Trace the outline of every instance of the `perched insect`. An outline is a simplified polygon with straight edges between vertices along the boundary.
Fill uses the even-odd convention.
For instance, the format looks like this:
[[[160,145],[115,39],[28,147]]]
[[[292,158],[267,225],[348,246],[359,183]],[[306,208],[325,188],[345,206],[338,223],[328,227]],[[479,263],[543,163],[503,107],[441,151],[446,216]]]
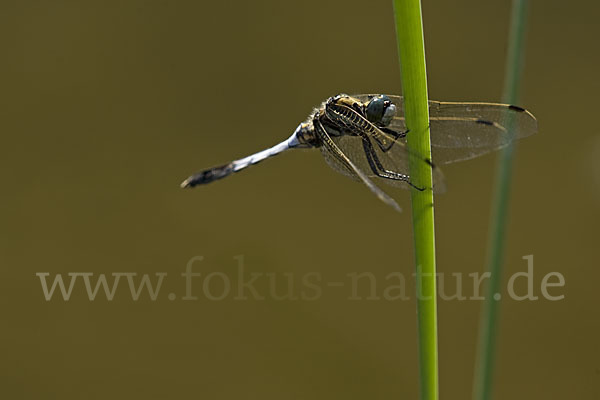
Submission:
[[[420,133],[408,131],[405,123],[403,97],[390,95],[350,95],[341,94],[329,98],[313,111],[306,121],[300,124],[288,139],[270,148],[224,165],[205,170],[189,177],[180,185],[185,188],[207,183],[223,178],[274,155],[293,148],[319,148],[329,165],[338,172],[361,181],[379,198],[396,209],[401,210],[395,201],[374,183],[378,180],[392,185],[419,190],[444,191],[443,175],[437,165],[470,159],[507,146],[512,140],[528,136],[537,131],[537,121],[531,113],[517,106],[489,103],[429,102],[430,128],[433,162],[427,158],[420,161],[432,167],[434,180],[433,188],[417,187],[410,179],[408,167],[408,157],[415,154],[407,145],[405,136]]]

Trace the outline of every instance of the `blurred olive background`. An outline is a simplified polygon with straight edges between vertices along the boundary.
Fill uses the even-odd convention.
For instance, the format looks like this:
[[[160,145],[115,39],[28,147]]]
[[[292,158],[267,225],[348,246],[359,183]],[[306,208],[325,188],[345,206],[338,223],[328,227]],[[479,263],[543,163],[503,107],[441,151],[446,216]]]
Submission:
[[[300,2],[92,1],[5,1],[0,4],[2,170],[1,248],[2,354],[0,386],[5,398],[174,398],[247,399],[416,398],[418,389],[414,284],[407,281],[408,301],[348,300],[351,287],[326,287],[325,281],[347,281],[349,272],[373,272],[382,294],[387,274],[397,271],[409,277],[413,270],[410,201],[407,191],[394,192],[406,212],[397,215],[360,185],[330,170],[317,150],[291,152],[212,185],[185,192],[177,186],[189,173],[247,155],[286,138],[319,102],[336,93],[401,92],[391,1],[307,1]],[[535,295],[546,272],[562,272],[566,285],[550,292],[566,295],[563,301],[507,301],[502,302],[495,398],[531,399],[596,398],[600,396],[599,323],[595,287],[600,276],[597,254],[600,186],[600,138],[596,124],[599,57],[595,41],[600,33],[597,2],[579,2],[575,8],[554,0],[531,2],[521,103],[539,118],[540,133],[519,143],[514,177],[506,259],[506,274],[526,270],[525,255],[534,254]],[[424,1],[424,20],[430,99],[461,101],[499,101],[502,89],[510,1]],[[463,273],[463,293],[473,293],[466,274],[483,271],[496,155],[444,167],[449,191],[436,198],[438,270],[444,274]],[[453,300],[439,303],[440,385],[442,398],[470,398],[480,302]],[[145,292],[134,302],[123,278],[112,302],[101,292],[90,302],[80,277],[69,301],[44,299],[37,272],[55,274],[133,272],[143,274],[168,273],[155,302]],[[304,274],[321,272],[323,293],[316,301],[235,300],[237,256],[243,256],[245,272],[276,274],[280,291],[285,291],[285,274],[293,274],[298,292]],[[213,271],[232,276],[232,293],[220,302],[203,297],[202,279]],[[182,301],[186,289],[181,274],[192,256],[205,257],[195,264],[194,301]],[[224,289],[217,276],[211,289],[218,295]],[[268,295],[264,276],[255,286]]]

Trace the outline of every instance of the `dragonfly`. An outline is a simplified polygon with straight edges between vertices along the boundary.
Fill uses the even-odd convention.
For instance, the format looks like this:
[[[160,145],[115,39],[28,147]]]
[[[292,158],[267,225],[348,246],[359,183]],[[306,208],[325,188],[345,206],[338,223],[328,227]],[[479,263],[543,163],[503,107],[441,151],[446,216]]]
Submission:
[[[298,148],[316,148],[320,150],[326,161],[334,170],[363,183],[381,200],[401,212],[400,207],[392,197],[379,187],[378,182],[407,189],[445,191],[444,177],[438,165],[471,159],[507,146],[514,140],[529,136],[537,132],[537,120],[529,111],[518,106],[504,104],[475,102],[451,102],[429,101],[431,158],[421,158],[408,146],[406,138],[410,135],[427,133],[409,131],[404,114],[404,100],[402,96],[379,94],[366,94],[352,95],[340,94],[329,98],[313,111],[306,120],[299,125],[288,139],[274,146],[246,157],[196,173],[181,183],[181,187],[190,188],[219,180],[285,151]],[[412,156],[418,163],[425,163],[432,169],[433,185],[429,188],[419,186],[413,182],[409,174],[409,160]]]

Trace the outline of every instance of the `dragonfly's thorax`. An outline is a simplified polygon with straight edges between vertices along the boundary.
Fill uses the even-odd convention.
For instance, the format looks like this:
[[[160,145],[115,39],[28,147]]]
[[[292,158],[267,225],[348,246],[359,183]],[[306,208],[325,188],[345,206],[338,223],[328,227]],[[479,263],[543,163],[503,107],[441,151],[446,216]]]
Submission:
[[[373,124],[368,121],[365,114],[365,105],[359,100],[347,95],[339,95],[330,98],[325,104],[324,110],[322,112],[322,118],[327,121],[323,121],[326,125],[335,127],[341,135],[347,134],[350,135],[355,135],[359,132],[363,132],[371,135],[375,134],[376,129]]]

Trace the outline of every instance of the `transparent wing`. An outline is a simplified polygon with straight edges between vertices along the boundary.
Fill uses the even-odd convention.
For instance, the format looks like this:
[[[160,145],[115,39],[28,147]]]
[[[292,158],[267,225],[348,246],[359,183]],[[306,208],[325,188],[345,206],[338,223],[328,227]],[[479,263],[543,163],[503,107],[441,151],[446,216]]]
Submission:
[[[432,152],[432,159],[435,164],[443,164],[470,159],[502,148],[509,144],[511,140],[518,139],[529,136],[537,132],[537,119],[528,111],[516,106],[492,103],[470,103],[429,101],[430,125]],[[403,132],[407,130],[404,117],[404,102],[402,96],[387,95],[397,107],[397,115],[388,128],[398,132]],[[360,100],[366,103],[373,95],[353,95]],[[404,138],[398,141],[404,143]]]
[[[367,157],[367,153],[364,147],[363,140],[360,136],[352,136],[345,135],[341,136],[331,136],[332,140],[343,153],[359,168],[370,178],[377,182],[383,183],[404,189],[410,189],[411,187],[407,181],[393,179],[382,177],[373,171],[371,163]],[[375,153],[377,159],[382,166],[381,170],[388,171],[399,174],[409,175],[409,169],[408,162],[410,154],[404,143],[397,143],[389,150],[385,152],[371,139],[372,148]],[[328,154],[327,149],[321,148],[322,152],[329,165],[335,170],[343,174],[351,177],[357,180],[357,177],[335,158]],[[446,190],[444,176],[440,168],[433,167],[433,188],[435,193],[441,193]],[[428,167],[431,166],[424,159],[419,162],[427,163]]]
[[[396,202],[396,201],[374,184],[362,170],[355,165],[343,151],[339,148],[325,130],[322,126],[316,129],[317,134],[321,140],[322,144],[322,151],[328,161],[328,163],[335,160],[335,164],[331,164],[336,170],[340,168],[339,172],[345,171],[342,173],[356,178],[363,182],[371,191],[374,194],[385,203],[391,206],[399,212],[403,211]]]

